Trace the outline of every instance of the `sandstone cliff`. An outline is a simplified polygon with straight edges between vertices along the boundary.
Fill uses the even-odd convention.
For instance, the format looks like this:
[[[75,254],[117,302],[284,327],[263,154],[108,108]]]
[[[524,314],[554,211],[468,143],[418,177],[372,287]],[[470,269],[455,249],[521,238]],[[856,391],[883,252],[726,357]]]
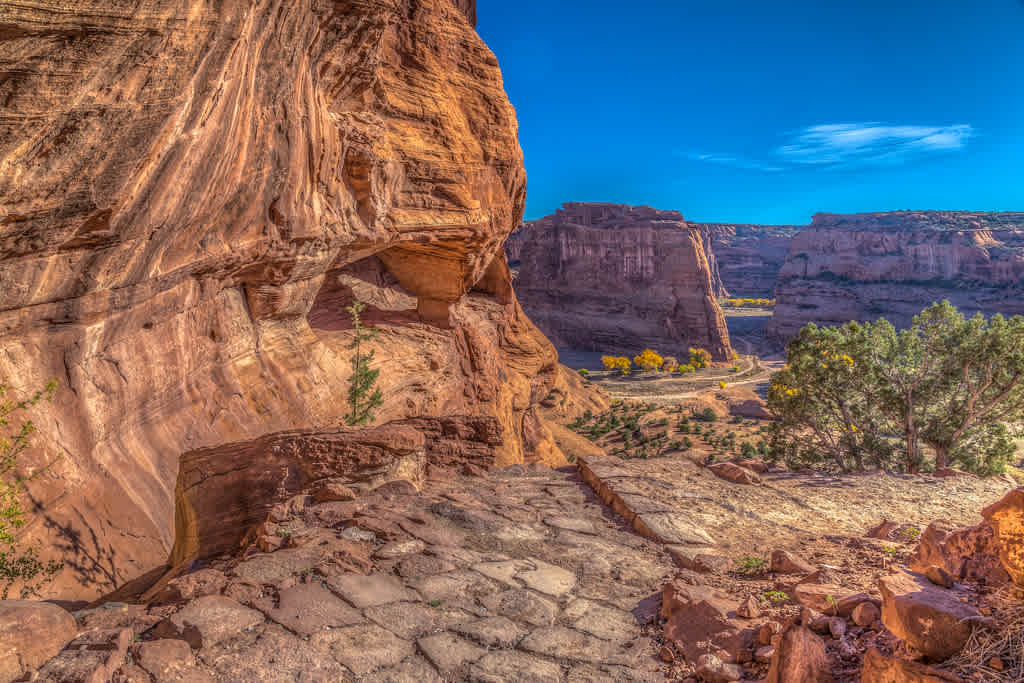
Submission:
[[[710,243],[710,261],[725,294],[738,297],[771,298],[778,276],[789,252],[790,241],[802,226],[705,223],[694,223]]]
[[[172,545],[180,456],[290,428],[338,430],[343,411],[352,331],[343,307],[356,298],[369,302],[366,318],[382,330],[375,346],[385,400],[377,421],[456,416],[491,421],[493,462],[563,461],[536,410],[559,373],[554,348],[521,312],[500,245],[522,215],[525,181],[513,109],[506,98],[497,61],[473,30],[474,0],[145,0],[83,0],[70,11],[65,1],[0,4],[0,278],[0,378],[28,390],[56,377],[63,389],[35,420],[41,432],[30,464],[62,457],[31,489],[40,511],[28,533],[59,548],[68,565],[53,594],[78,598],[96,595],[164,563]],[[292,473],[286,465],[277,475],[282,486]]]
[[[579,349],[634,354],[649,346],[663,353],[684,354],[689,346],[707,347],[717,361],[732,357],[724,318],[716,299],[712,274],[701,231],[687,224],[679,212],[609,204],[569,203],[553,215],[532,223],[522,242],[517,291],[529,316],[556,344]]]
[[[947,299],[966,312],[1024,314],[1024,213],[1005,213],[910,211],[851,215],[817,214],[809,227],[794,236],[775,291],[777,302],[767,334],[779,343],[791,338],[805,323],[841,324],[851,320],[872,320],[883,316],[898,326],[906,326],[914,315],[934,301]]]

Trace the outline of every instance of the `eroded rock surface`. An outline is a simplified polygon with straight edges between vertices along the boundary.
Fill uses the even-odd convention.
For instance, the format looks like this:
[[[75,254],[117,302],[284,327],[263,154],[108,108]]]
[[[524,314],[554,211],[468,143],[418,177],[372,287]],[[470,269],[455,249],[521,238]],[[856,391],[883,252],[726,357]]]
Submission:
[[[946,299],[965,312],[1024,314],[1024,213],[907,211],[848,215],[816,214],[810,226],[793,236],[785,266],[781,269],[775,291],[777,303],[766,333],[775,340],[785,342],[809,322],[829,325],[884,317],[898,327],[906,327],[914,315],[933,302]]]
[[[0,22],[0,99],[5,101],[0,136],[0,377],[27,392],[56,377],[63,390],[37,417],[40,450],[30,468],[58,455],[63,459],[31,489],[44,514],[28,533],[59,549],[68,569],[53,588],[54,595],[81,599],[103,593],[164,563],[174,540],[175,489],[180,455],[289,429],[336,429],[344,410],[352,331],[344,307],[357,298],[368,304],[364,319],[381,330],[374,347],[385,399],[377,421],[462,415],[494,419],[501,437],[496,462],[564,461],[535,409],[557,378],[556,352],[518,307],[500,245],[521,217],[526,186],[514,112],[506,97],[497,61],[473,30],[473,0],[246,1],[90,0],[74,4],[44,0],[4,5]]]
[[[519,248],[520,268],[515,288],[528,314],[556,345],[633,355],[648,347],[685,357],[688,347],[706,348],[716,361],[731,359],[728,331],[716,297],[721,287],[715,283],[702,232],[687,223],[679,212],[611,204],[567,203],[553,215],[531,223],[524,231]]]

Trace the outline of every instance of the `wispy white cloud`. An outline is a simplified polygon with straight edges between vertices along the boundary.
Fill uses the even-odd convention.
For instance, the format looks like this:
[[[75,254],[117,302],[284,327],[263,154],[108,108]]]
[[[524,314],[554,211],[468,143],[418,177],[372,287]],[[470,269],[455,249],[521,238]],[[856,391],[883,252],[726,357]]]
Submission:
[[[797,132],[790,142],[778,148],[775,152],[779,158],[795,164],[836,165],[899,163],[924,154],[962,149],[975,131],[970,125],[960,124],[951,126],[887,125],[876,123],[850,123],[812,126]]]
[[[966,123],[946,126],[892,125],[877,123],[842,123],[814,125],[791,133],[786,143],[778,147],[764,160],[746,158],[729,154],[711,153],[687,153],[687,157],[693,160],[755,170],[774,172],[803,167],[836,168],[899,164],[930,154],[961,150],[976,133],[974,128]]]

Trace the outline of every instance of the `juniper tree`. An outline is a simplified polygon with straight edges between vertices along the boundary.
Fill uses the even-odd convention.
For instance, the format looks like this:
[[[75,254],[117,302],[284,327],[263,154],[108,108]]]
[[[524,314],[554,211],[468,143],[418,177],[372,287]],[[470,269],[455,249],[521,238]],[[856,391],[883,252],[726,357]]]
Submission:
[[[362,325],[361,314],[366,305],[358,300],[346,308],[352,319],[354,336],[348,347],[355,352],[351,359],[352,372],[348,380],[349,386],[347,398],[349,406],[349,412],[345,417],[346,424],[353,426],[363,426],[375,421],[374,410],[383,403],[381,390],[375,387],[379,374],[379,370],[370,368],[370,363],[374,357],[374,349],[366,353],[362,351],[363,343],[375,339],[379,330]]]

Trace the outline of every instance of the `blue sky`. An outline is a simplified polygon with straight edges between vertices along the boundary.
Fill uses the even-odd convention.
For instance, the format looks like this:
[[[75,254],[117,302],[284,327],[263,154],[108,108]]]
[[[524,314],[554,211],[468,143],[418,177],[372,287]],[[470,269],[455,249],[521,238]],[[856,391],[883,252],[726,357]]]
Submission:
[[[785,2],[642,0],[630,3],[605,0],[478,0],[479,32],[499,58],[510,99],[517,109],[528,177],[527,219],[545,216],[565,201],[612,201],[680,210],[690,220],[804,224],[817,211],[846,212],[909,209],[1024,210],[1024,0]]]

